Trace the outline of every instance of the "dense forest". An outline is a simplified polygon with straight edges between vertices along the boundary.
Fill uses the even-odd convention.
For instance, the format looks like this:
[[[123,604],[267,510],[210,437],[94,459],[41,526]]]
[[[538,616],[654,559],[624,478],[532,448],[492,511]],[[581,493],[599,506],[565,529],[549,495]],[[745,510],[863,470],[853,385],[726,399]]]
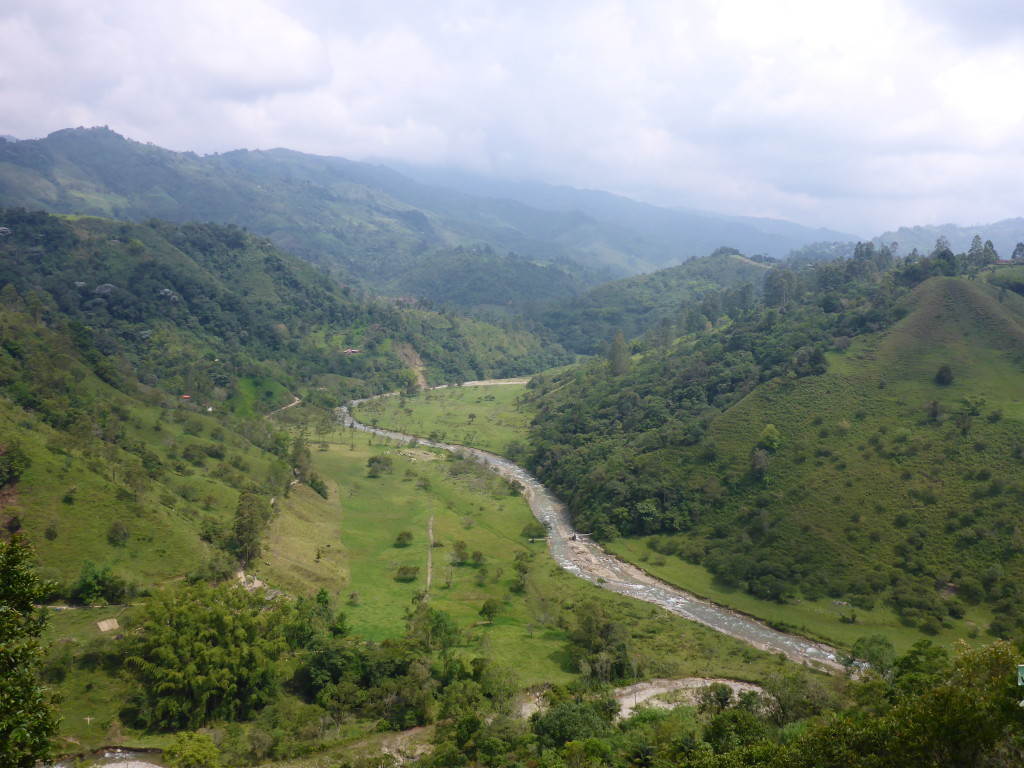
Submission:
[[[65,322],[82,345],[95,345],[96,366],[128,365],[143,384],[207,400],[231,398],[254,363],[294,393],[301,384],[308,387],[319,374],[331,376],[333,402],[408,385],[412,372],[394,351],[394,344],[410,344],[420,352],[428,379],[447,381],[514,375],[567,362],[565,353],[523,331],[502,331],[450,316],[408,311],[381,301],[369,301],[305,263],[236,228],[207,224],[165,224],[154,220],[142,226],[91,218],[68,219],[17,210],[2,210],[0,223],[8,232],[0,241],[0,275],[13,305],[15,293],[23,296],[37,323]]]
[[[585,354],[594,354],[607,345],[617,332],[632,340],[643,335],[670,334],[685,312],[684,330],[696,330],[708,317],[717,318],[722,315],[750,309],[760,292],[768,268],[763,257],[754,260],[744,257],[734,248],[720,247],[707,257],[690,259],[678,266],[604,284],[567,300],[538,310],[532,316],[569,350]]]

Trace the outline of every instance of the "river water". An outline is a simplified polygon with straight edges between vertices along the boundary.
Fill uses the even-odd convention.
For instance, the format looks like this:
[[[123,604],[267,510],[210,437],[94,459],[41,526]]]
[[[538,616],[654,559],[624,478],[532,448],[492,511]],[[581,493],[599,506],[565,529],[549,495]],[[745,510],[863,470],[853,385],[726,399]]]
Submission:
[[[366,400],[358,400],[338,409],[339,420],[346,427],[404,442],[416,441],[418,444],[462,454],[472,458],[520,485],[535,517],[548,528],[550,554],[561,567],[575,575],[608,590],[651,603],[671,612],[769,652],[783,654],[791,660],[835,672],[843,669],[835,649],[799,636],[778,631],[751,617],[715,604],[656,579],[640,569],[613,556],[587,537],[579,535],[571,525],[567,508],[548,489],[526,470],[505,458],[479,449],[440,442],[364,425],[353,418],[350,410]]]

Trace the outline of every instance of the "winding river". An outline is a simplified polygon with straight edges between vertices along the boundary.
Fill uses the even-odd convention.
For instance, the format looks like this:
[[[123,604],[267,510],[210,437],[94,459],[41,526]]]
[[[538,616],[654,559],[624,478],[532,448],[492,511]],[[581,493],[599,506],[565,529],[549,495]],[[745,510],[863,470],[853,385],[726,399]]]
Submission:
[[[505,458],[479,449],[435,441],[365,425],[354,419],[350,410],[366,400],[358,400],[338,409],[339,420],[346,427],[404,442],[415,441],[419,444],[448,451],[457,451],[483,464],[520,485],[535,517],[548,528],[550,554],[561,567],[579,577],[614,592],[648,602],[719,632],[744,641],[761,650],[783,654],[795,662],[808,664],[832,672],[842,671],[836,650],[826,645],[776,630],[749,616],[715,604],[656,579],[640,569],[611,555],[596,543],[577,533],[571,525],[567,508],[549,490],[527,471]]]

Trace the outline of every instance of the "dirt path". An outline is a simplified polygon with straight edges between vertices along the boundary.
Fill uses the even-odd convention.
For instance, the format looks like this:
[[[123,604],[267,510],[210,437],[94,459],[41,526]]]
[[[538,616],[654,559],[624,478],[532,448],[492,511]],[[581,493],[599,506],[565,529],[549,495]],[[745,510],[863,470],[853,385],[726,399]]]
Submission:
[[[531,377],[524,378],[504,379],[494,379],[473,381],[469,381],[459,385],[463,387],[478,386],[497,386],[508,385],[525,384],[529,382]]]
[[[302,399],[297,396],[293,396],[294,398],[293,402],[266,414],[266,418],[292,407],[302,402]]]
[[[656,707],[670,709],[681,704],[696,705],[699,691],[715,683],[719,683],[729,686],[735,696],[747,691],[763,692],[761,687],[750,683],[726,679],[712,678],[684,678],[680,679],[657,679],[643,682],[615,690],[614,695],[619,708],[619,717],[623,719],[628,718],[635,708],[643,704]],[[665,701],[654,698],[660,695],[677,691],[686,692],[676,701]]]

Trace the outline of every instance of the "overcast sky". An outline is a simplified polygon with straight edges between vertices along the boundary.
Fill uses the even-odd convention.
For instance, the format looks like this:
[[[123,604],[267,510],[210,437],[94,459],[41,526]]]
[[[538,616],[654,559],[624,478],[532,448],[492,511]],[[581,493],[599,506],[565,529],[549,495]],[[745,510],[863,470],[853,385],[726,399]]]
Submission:
[[[355,159],[385,157],[500,176],[607,190],[655,203],[785,219],[870,236],[900,225],[954,222],[969,226],[1024,214],[1024,3],[1019,0],[622,0],[505,0],[8,0],[0,5],[0,133],[34,139],[64,127],[105,125],[133,139],[196,152],[282,147]]]

